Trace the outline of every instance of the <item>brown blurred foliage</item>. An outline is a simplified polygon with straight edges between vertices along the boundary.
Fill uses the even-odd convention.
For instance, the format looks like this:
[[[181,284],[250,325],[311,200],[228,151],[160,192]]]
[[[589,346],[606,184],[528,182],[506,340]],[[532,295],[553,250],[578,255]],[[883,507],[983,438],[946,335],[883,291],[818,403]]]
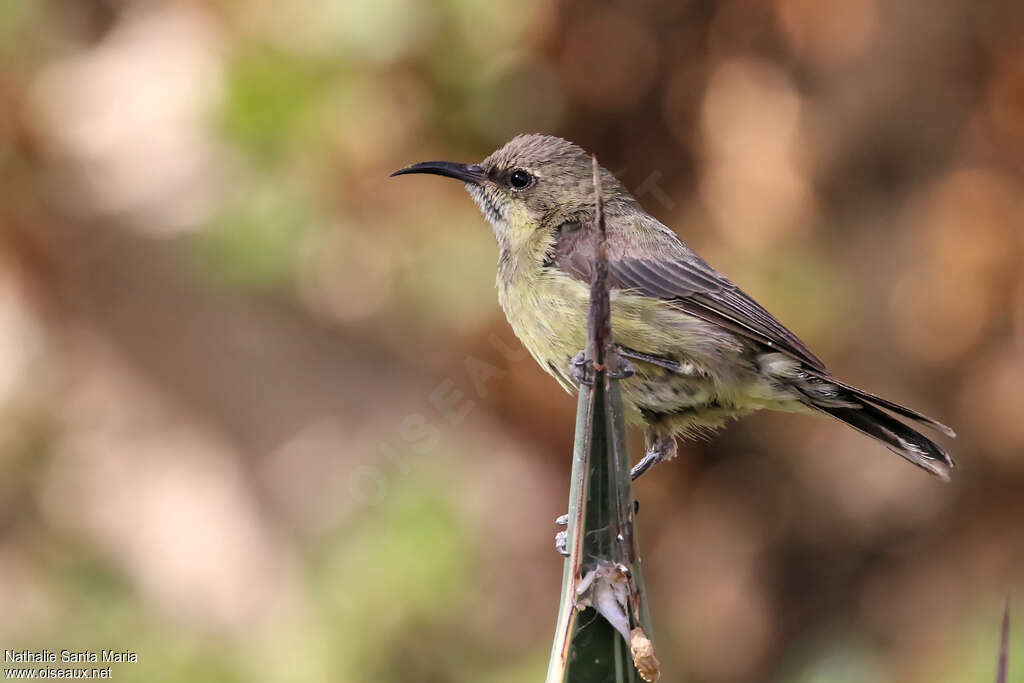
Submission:
[[[957,429],[955,483],[945,486],[838,423],[793,416],[759,414],[683,451],[636,486],[658,651],[671,681],[978,681],[994,672],[999,604],[1024,573],[1024,4],[1014,1],[773,0],[482,3],[402,0],[5,0],[0,15],[0,638],[3,647],[136,648],[141,662],[115,671],[124,680],[300,680],[533,681],[543,675],[560,574],[550,522],[564,507],[575,403],[525,357],[497,309],[492,285],[495,247],[474,206],[454,183],[388,181],[389,171],[424,158],[479,160],[518,131],[558,133],[597,154],[651,211],[812,345],[840,377],[934,415]],[[1016,635],[1010,671],[1024,666],[1023,641]]]

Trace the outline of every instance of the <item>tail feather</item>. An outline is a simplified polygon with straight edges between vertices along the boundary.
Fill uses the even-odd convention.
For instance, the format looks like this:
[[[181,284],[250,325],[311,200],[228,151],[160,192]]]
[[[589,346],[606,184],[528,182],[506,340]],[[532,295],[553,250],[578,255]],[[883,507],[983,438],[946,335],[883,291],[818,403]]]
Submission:
[[[944,449],[917,431],[872,404],[879,403],[888,408],[903,416],[932,425],[931,419],[920,420],[913,411],[876,397],[869,398],[858,390],[855,395],[860,407],[840,407],[816,404],[808,401],[809,405],[842,421],[861,432],[878,440],[900,456],[947,481],[950,479],[950,472],[956,464]],[[945,428],[946,433],[953,432]]]
[[[804,368],[804,372],[845,390],[856,397],[858,403],[865,402],[890,411],[910,420],[940,432],[952,438],[956,437],[954,430],[942,423],[934,419],[916,411],[840,381],[824,373],[819,372],[812,369]]]

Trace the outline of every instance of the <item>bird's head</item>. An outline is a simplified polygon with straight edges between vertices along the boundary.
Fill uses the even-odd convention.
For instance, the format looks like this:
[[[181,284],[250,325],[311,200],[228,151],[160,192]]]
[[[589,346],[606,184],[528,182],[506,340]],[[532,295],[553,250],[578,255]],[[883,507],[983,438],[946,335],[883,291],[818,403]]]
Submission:
[[[591,219],[594,212],[593,174],[591,157],[579,146],[558,137],[534,134],[518,135],[478,164],[433,161],[418,163],[396,171],[393,175],[424,173],[440,175],[464,181],[469,192],[493,228],[498,241],[504,246],[514,246],[526,241],[539,230],[551,229],[567,221]],[[634,201],[610,172],[601,168],[603,193],[606,204]]]

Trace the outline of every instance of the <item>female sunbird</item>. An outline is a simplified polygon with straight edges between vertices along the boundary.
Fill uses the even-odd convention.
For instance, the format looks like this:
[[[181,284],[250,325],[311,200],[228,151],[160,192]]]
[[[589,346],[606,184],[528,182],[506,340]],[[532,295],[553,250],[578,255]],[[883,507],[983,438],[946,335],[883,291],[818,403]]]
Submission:
[[[934,419],[835,379],[809,348],[751,298],[689,249],[671,230],[648,214],[612,174],[600,167],[606,222],[612,335],[620,356],[629,360],[634,373],[621,382],[628,420],[645,425],[646,455],[632,470],[634,479],[655,463],[676,456],[676,437],[709,433],[729,420],[763,409],[827,414],[876,439],[907,460],[947,480],[954,463],[944,449],[892,415],[955,436],[954,431]],[[392,175],[426,173],[461,179],[491,225],[500,248],[497,275],[498,299],[516,335],[539,363],[570,392],[579,382],[572,361],[586,345],[593,242],[589,237],[596,214],[591,156],[577,145],[554,136],[519,135],[478,164],[423,162],[401,169]]]

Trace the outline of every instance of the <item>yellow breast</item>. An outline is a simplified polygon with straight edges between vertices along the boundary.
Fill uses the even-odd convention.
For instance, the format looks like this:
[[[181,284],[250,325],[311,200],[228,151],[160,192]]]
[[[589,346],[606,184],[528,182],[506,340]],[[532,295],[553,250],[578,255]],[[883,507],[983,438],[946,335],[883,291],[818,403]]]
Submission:
[[[554,376],[569,390],[572,386],[567,372],[568,360],[585,347],[589,298],[589,287],[558,270],[544,268],[509,279],[498,278],[499,301],[515,334],[543,368]]]
[[[640,295],[632,291],[612,289],[611,293],[612,333],[615,343],[642,353],[691,364],[697,370],[696,377],[675,375],[648,363],[636,362],[638,373],[621,384],[629,413],[646,406],[671,410],[682,406],[718,400],[736,403],[739,398],[722,394],[721,389],[746,384],[753,378],[723,377],[721,368],[729,368],[731,374],[743,374],[739,356],[743,346],[730,334],[687,314],[668,301]],[[586,347],[590,286],[555,268],[538,267],[504,271],[498,278],[499,301],[516,335],[541,366],[571,392],[575,389],[569,370],[569,360]]]

